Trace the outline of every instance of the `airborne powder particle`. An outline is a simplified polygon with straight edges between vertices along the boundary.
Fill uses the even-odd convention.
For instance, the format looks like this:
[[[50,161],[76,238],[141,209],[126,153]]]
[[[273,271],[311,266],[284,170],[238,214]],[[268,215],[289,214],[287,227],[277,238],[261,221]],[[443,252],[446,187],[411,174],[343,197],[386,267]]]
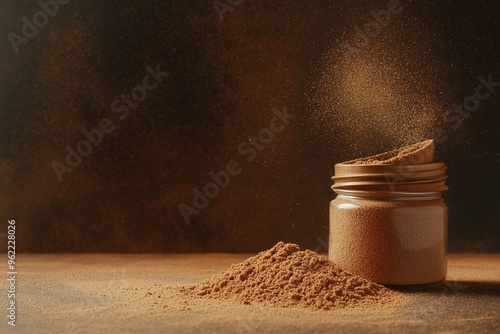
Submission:
[[[378,305],[401,301],[402,295],[383,286],[344,271],[326,257],[309,250],[301,251],[298,245],[289,243],[278,242],[275,246],[252,257],[239,264],[232,265],[229,270],[218,274],[209,279],[192,286],[182,288],[181,291],[187,294],[194,294],[203,298],[226,299],[234,299],[246,304],[257,302],[269,305],[283,307],[300,307],[325,310],[358,306],[363,306],[372,308]]]

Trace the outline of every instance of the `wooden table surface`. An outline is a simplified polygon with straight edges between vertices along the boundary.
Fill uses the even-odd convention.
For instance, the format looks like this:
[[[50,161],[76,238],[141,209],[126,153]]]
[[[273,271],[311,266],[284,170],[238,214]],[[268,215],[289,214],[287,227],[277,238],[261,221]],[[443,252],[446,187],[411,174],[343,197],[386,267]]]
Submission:
[[[449,256],[448,279],[445,283],[423,288],[413,288],[403,292],[408,296],[408,302],[404,306],[379,310],[348,310],[314,311],[300,308],[288,309],[269,307],[255,304],[243,305],[233,301],[219,301],[216,307],[201,300],[191,300],[180,295],[178,285],[195,283],[246,259],[251,254],[157,254],[153,255],[95,254],[20,254],[17,259],[16,304],[16,328],[7,325],[7,283],[0,284],[0,302],[5,316],[1,316],[0,333],[230,333],[282,333],[286,332],[331,333],[335,332],[454,333],[500,333],[500,254],[453,254]]]

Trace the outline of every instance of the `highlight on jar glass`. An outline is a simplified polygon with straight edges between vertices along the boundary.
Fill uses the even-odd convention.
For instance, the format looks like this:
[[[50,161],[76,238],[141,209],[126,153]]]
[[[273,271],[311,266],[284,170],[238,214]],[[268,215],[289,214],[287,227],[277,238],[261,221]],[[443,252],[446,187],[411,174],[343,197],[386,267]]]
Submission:
[[[434,140],[429,140],[381,154],[336,164],[332,188],[337,196],[330,204],[330,223],[329,258],[343,269],[381,284],[392,285],[415,285],[439,282],[446,278],[447,264],[447,238],[448,208],[441,196],[442,191],[447,190],[445,183],[446,175],[446,165],[442,162],[434,162]]]

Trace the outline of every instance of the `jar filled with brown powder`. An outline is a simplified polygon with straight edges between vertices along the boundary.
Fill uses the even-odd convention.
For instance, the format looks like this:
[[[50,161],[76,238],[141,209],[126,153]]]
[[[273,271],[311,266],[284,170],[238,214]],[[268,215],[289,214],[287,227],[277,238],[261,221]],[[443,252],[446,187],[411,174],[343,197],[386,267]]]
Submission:
[[[329,258],[343,269],[381,284],[396,285],[408,285],[425,284],[441,281],[446,278],[447,225],[448,209],[440,194],[448,188],[444,185],[446,167],[444,163],[433,163],[434,143],[430,140],[397,150],[366,158],[350,161],[335,165],[335,172],[333,189],[338,196],[330,203],[330,233]]]

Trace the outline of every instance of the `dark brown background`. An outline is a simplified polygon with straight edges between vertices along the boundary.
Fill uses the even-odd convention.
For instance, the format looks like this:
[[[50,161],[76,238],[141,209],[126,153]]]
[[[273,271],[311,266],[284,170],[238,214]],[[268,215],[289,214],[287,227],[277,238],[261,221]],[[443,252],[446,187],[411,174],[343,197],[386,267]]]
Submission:
[[[349,149],[356,140],[336,137],[336,128],[327,133],[318,131],[315,98],[325,55],[359,24],[369,21],[369,11],[385,8],[387,1],[303,1],[243,1],[220,20],[210,1],[71,1],[16,54],[5,37],[11,30],[19,34],[23,16],[31,17],[39,8],[34,1],[5,0],[0,6],[0,125],[0,227],[6,232],[7,219],[16,219],[18,252],[199,252],[210,251],[255,252],[269,247],[279,240],[298,243],[303,247],[321,250],[328,234],[328,204],[335,194],[329,189],[333,163],[393,148],[390,143],[374,139],[372,145]],[[439,159],[447,162],[450,190],[445,195],[450,208],[450,251],[500,252],[499,229],[498,171],[500,163],[498,142],[500,89],[457,129],[448,131],[449,138],[438,146]],[[489,75],[500,82],[500,7],[498,1],[400,1],[405,8],[398,20],[412,24],[413,29],[401,29],[397,22],[385,29],[379,43],[392,36],[402,44],[418,35],[422,48],[430,49],[436,57],[432,65],[440,68],[447,83],[443,88],[457,104],[473,92],[479,75]],[[73,147],[84,138],[79,130],[95,127],[103,117],[110,117],[118,126],[71,174],[64,174],[64,182],[59,183],[50,165],[55,160],[63,162],[66,144]],[[181,203],[191,204],[194,188],[206,185],[209,171],[220,171],[232,158],[242,163],[243,171],[202,211],[186,225],[177,207]],[[110,103],[143,79],[145,66],[158,64],[171,75],[121,122],[110,110]],[[273,108],[284,109],[298,116],[249,164],[237,152],[237,145],[269,124]]]

